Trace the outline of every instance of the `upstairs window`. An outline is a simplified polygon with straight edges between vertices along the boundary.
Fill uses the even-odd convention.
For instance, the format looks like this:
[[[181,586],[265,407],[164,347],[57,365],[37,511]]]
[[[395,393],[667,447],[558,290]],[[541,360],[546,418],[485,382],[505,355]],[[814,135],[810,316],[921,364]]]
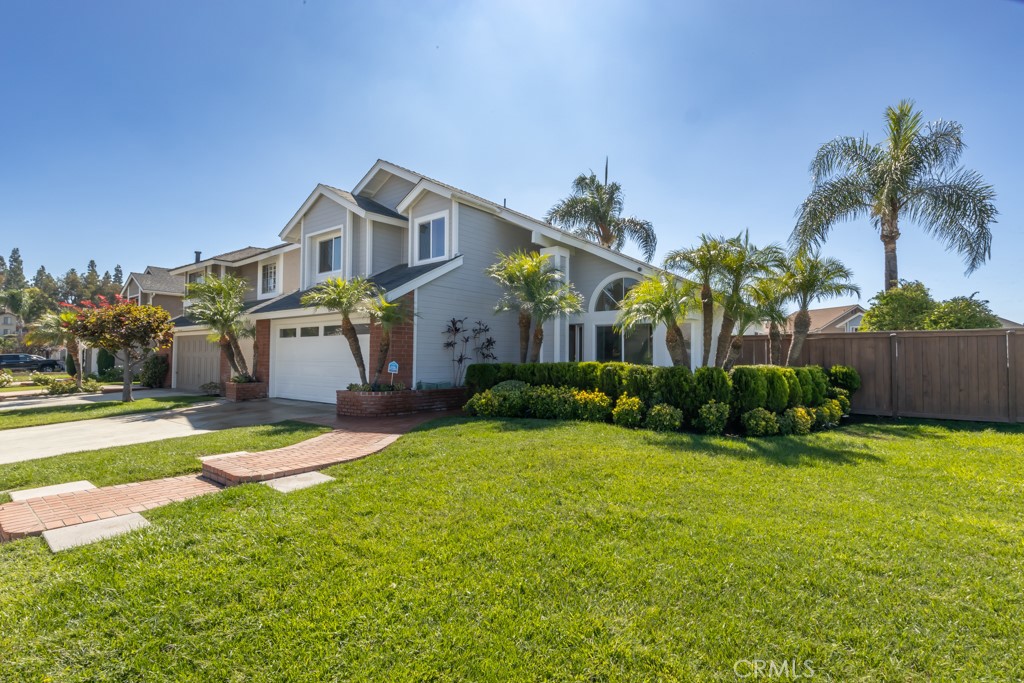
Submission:
[[[321,274],[341,270],[341,236],[322,240],[318,244],[318,273]]]
[[[200,271],[194,271],[189,273],[188,272],[187,280],[189,284],[194,284],[199,283],[203,281],[203,273]]]
[[[603,287],[598,295],[595,304],[595,311],[617,311],[623,298],[628,291],[639,282],[634,278],[624,277],[613,280]]]
[[[446,237],[446,215],[428,217],[417,222],[417,259],[421,262],[444,258],[447,252]]]
[[[277,264],[271,263],[262,266],[261,277],[261,294],[269,294],[277,291]]]

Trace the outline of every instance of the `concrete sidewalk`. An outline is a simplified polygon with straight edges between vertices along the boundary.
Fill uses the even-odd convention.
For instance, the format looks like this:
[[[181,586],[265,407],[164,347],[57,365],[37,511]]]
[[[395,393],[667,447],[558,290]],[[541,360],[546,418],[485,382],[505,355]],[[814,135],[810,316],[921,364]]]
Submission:
[[[181,409],[72,422],[0,431],[0,465],[87,450],[157,441],[170,438],[196,435],[231,428],[273,423],[285,420],[315,420],[321,423],[335,415],[334,405],[279,399],[270,399],[238,403],[232,403],[214,399],[209,403],[198,404]]]
[[[53,396],[34,394],[10,397],[0,402],[0,413],[32,408],[81,405],[101,402],[120,401],[122,395],[118,392],[105,394],[75,394],[64,396]],[[195,392],[186,392],[168,389],[144,389],[135,394],[136,399],[195,395]]]

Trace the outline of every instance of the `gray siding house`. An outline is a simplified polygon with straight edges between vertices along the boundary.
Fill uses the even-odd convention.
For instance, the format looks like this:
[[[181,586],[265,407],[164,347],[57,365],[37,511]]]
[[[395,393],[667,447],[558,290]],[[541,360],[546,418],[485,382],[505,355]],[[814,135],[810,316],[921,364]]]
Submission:
[[[339,328],[340,319],[329,312],[300,306],[301,295],[328,278],[366,276],[387,292],[388,300],[404,299],[415,312],[407,344],[397,343],[396,359],[401,366],[398,378],[411,387],[452,382],[451,352],[443,347],[445,326],[453,317],[488,324],[499,361],[517,362],[519,353],[516,315],[493,313],[501,291],[484,270],[495,262],[497,253],[520,249],[547,253],[585,298],[585,312],[547,322],[541,356],[544,361],[615,360],[670,365],[662,328],[642,329],[628,335],[614,329],[618,300],[638,279],[659,270],[644,262],[586,241],[544,222],[387,161],[379,160],[349,192],[320,183],[279,233],[281,245],[268,249],[249,248],[171,270],[189,279],[228,272],[245,273],[253,282],[253,303],[248,314],[257,323],[257,346],[266,355],[264,372],[270,396],[333,403],[336,392],[359,378]],[[172,367],[175,387],[192,388],[213,379],[217,346],[205,341],[205,331],[189,321],[186,312],[177,321]],[[691,344],[691,360],[702,356],[698,317],[682,327]],[[367,360],[371,352],[369,320],[356,320]],[[273,272],[273,289],[266,291],[265,283]]]

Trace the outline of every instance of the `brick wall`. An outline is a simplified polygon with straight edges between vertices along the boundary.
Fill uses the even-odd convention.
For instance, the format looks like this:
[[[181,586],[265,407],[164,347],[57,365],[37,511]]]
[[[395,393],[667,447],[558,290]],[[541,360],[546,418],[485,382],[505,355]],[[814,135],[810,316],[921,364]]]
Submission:
[[[270,371],[270,320],[258,320],[256,323],[256,331],[254,342],[256,349],[256,366],[253,370],[256,379],[260,382],[269,383]]]
[[[404,383],[407,388],[412,388],[413,364],[413,345],[415,325],[415,320],[412,314],[415,309],[415,292],[410,292],[398,301],[405,307],[409,315],[409,322],[397,326],[392,330],[390,350],[380,379],[381,383],[390,383],[391,376],[387,371],[387,363],[394,361],[399,362],[399,371],[395,376],[395,381]],[[367,371],[368,381],[373,382],[373,374],[376,367],[381,333],[379,325],[371,322],[369,345],[370,343]]]
[[[468,399],[468,391],[463,387],[416,391],[380,392],[356,392],[344,390],[337,391],[337,414],[342,416],[373,417],[400,415],[422,412],[443,411],[460,409]]]

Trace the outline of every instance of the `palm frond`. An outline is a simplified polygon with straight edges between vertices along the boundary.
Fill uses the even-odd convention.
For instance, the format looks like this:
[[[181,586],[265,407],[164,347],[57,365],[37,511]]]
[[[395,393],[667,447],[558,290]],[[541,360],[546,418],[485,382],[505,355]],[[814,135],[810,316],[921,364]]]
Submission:
[[[869,143],[866,135],[859,138],[846,136],[836,138],[822,145],[817,152],[810,166],[812,181],[815,185],[825,182],[829,178],[838,173],[862,176],[868,173],[875,164],[879,155],[877,150]]]
[[[994,205],[995,191],[974,171],[959,169],[945,177],[923,180],[918,184],[906,206],[912,220],[920,224],[926,233],[932,234],[944,242],[948,250],[957,252],[964,257],[967,275],[971,273],[983,264],[991,255],[992,234],[991,225],[995,223],[998,212]]]
[[[800,207],[796,224],[790,238],[791,246],[820,245],[826,240],[830,231],[837,223],[869,216],[872,208],[872,197],[871,188],[863,177],[848,175],[838,177],[825,182],[814,188]]]

